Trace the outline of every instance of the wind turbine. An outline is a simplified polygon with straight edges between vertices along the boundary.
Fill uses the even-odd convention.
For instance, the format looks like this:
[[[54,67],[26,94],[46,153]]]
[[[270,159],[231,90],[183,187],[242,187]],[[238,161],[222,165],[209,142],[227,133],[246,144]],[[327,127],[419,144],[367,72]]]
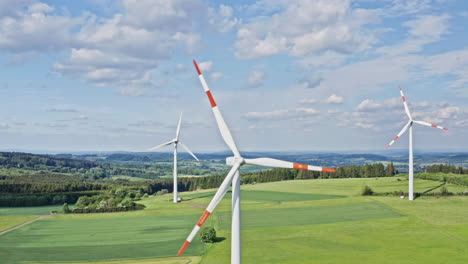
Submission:
[[[232,206],[231,249],[231,264],[241,264],[241,249],[240,216],[241,212],[240,207],[240,175],[239,170],[242,165],[247,164],[269,167],[286,168],[328,172],[335,172],[335,169],[326,168],[290,162],[276,159],[268,158],[244,159],[239,152],[228,127],[224,120],[222,115],[195,60],[193,62],[198,74],[201,83],[207,95],[211,105],[214,116],[223,139],[233,153],[234,157],[227,157],[226,164],[232,167],[199,220],[178,252],[178,256],[182,255],[197,233],[227,192],[232,182]]]
[[[192,157],[198,161],[200,160],[189,150],[187,146],[180,142],[179,138],[181,126],[182,112],[179,117],[179,119],[176,132],[176,137],[172,140],[152,148],[149,150],[153,151],[161,147],[169,145],[174,144],[174,159],[173,180],[173,201],[174,203],[178,203],[178,198],[177,177],[177,148],[179,143]]]
[[[403,91],[401,87],[399,87],[406,114],[409,119],[409,121],[391,142],[387,145],[386,149],[390,148],[396,140],[398,140],[409,128],[409,167],[408,171],[409,181],[409,194],[408,196],[409,200],[414,200],[414,185],[413,164],[413,125],[414,123],[422,125],[436,128],[444,130],[448,130],[449,129],[440,126],[428,123],[423,121],[419,121],[413,120],[407,104],[407,101],[404,95]]]

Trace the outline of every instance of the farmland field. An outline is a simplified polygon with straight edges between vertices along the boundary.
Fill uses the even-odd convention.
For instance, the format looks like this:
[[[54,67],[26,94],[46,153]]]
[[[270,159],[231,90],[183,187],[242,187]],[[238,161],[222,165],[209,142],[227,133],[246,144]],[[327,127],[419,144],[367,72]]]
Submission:
[[[62,211],[62,206],[59,206],[56,205],[52,206],[47,206],[25,207],[0,207],[0,218],[1,216],[12,215],[45,215],[49,214],[51,213],[49,212],[54,210],[60,212]],[[70,206],[71,209],[74,206]]]
[[[363,185],[370,185],[376,193],[407,189],[407,182],[402,178],[299,180],[242,186],[243,211],[242,215],[243,263],[468,263],[468,197],[451,197],[445,198],[429,197],[419,198],[412,202],[395,197],[376,196],[364,197],[358,195]],[[213,225],[218,230],[218,237],[226,238],[219,243],[204,245],[196,238],[181,259],[174,256],[203,211],[200,205],[207,205],[213,194],[212,190],[180,194],[186,201],[176,205],[168,202],[173,194],[150,197],[141,201],[147,208],[141,211],[100,214],[66,215],[53,216],[33,223],[0,237],[0,263],[66,263],[73,262],[98,263],[134,263],[175,264],[190,263],[217,264],[230,263],[230,199],[224,199],[205,225]],[[416,179],[415,184],[416,192],[435,191],[440,187],[440,182]],[[450,191],[465,191],[467,187],[446,185]],[[10,209],[8,214],[13,215],[15,210],[23,209]]]

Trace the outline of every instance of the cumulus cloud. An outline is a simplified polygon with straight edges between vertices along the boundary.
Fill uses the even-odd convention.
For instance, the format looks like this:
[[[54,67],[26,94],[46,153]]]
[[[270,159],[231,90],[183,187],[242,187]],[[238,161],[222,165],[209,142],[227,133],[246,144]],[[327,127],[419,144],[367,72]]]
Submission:
[[[320,113],[321,112],[313,108],[297,108],[295,109],[285,109],[277,110],[266,112],[250,112],[245,115],[246,118],[250,120],[266,120],[277,119],[296,118],[303,117],[314,116]]]
[[[207,12],[207,7],[205,2],[201,0],[176,0],[172,1],[158,0],[123,0],[120,12],[106,18],[96,16],[89,13],[75,17],[66,12],[61,13],[52,6],[36,1],[0,1],[0,49],[12,55],[12,61],[21,61],[39,54],[70,50],[70,56],[66,59],[57,63],[53,67],[55,71],[64,75],[84,80],[97,86],[138,89],[144,91],[141,87],[151,87],[156,86],[151,75],[162,61],[169,59],[174,52],[189,54],[199,49],[201,39],[195,28],[204,23]],[[134,92],[122,91],[124,95],[133,95]],[[223,15],[229,15],[229,11],[223,8]]]
[[[294,56],[302,56],[314,53],[320,53],[329,50],[339,53],[347,54],[365,49],[374,41],[372,36],[362,26],[376,19],[372,12],[360,9],[351,9],[350,1],[342,0],[321,0],[315,1],[295,0],[293,1],[281,1],[277,12],[268,16],[261,16],[249,23],[242,24],[237,32],[236,51],[237,57],[244,59],[251,59],[285,53]]]
[[[230,31],[234,28],[241,23],[241,20],[234,16],[234,11],[232,7],[224,5],[220,5],[218,9],[210,8],[209,11],[209,23],[213,26],[219,31],[222,32],[226,32]]]
[[[34,1],[0,1],[0,50],[8,52],[16,56],[32,55],[50,52],[57,52],[68,48],[74,40],[71,30],[85,20],[81,17],[73,18],[63,15],[53,14],[54,8],[44,3],[31,3]]]
[[[201,71],[204,72],[210,72],[213,68],[213,62],[211,61],[207,61],[205,62],[200,62],[198,65]]]
[[[332,104],[342,104],[344,102],[344,98],[340,96],[335,95],[337,94],[333,94],[329,96],[326,100],[327,103]]]
[[[265,80],[267,76],[265,72],[257,71],[252,71],[249,75],[247,79],[247,86],[251,88],[254,88],[259,87],[263,85]]]

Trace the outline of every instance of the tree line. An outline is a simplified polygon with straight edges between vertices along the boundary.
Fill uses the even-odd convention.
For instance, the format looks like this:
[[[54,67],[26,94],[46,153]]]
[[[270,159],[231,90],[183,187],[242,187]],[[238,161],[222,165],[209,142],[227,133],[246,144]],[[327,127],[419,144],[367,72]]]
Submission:
[[[429,166],[426,168],[426,172],[431,173],[445,173],[464,174],[468,174],[468,169],[466,169],[460,166],[457,167],[457,166],[449,164],[436,164]]]

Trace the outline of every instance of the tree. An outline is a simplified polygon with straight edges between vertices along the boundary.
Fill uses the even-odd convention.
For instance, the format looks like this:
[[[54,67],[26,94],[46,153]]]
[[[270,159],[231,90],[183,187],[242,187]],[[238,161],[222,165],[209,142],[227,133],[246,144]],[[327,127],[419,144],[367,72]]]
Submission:
[[[71,213],[71,210],[69,208],[68,203],[64,203],[63,205],[63,209],[62,207],[64,213],[66,214]]]
[[[205,227],[201,230],[200,234],[200,238],[202,242],[207,243],[211,243],[215,242],[216,238],[216,232],[214,228],[212,227]]]
[[[363,187],[361,194],[362,196],[366,196],[373,195],[374,193],[374,192],[370,187],[366,185],[366,186]]]
[[[393,162],[391,162],[391,163],[387,165],[386,171],[386,175],[387,177],[391,177],[395,175],[395,168]]]

